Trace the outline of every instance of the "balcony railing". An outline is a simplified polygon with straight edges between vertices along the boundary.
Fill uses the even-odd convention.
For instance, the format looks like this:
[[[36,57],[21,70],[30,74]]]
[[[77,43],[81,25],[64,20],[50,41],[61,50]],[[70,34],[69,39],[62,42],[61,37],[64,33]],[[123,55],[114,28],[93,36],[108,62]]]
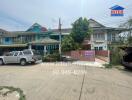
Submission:
[[[9,44],[7,45],[16,44],[25,44],[29,42],[23,41],[22,42],[20,41],[16,42],[13,42],[9,43],[11,42],[7,43],[9,42],[3,43],[5,42],[0,42],[0,45],[4,45]]]

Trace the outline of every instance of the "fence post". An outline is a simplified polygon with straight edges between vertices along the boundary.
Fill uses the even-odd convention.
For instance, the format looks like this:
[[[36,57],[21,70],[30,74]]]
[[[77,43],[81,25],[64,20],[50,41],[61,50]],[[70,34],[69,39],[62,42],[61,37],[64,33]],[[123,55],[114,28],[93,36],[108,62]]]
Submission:
[[[110,64],[110,56],[111,58],[110,54],[110,50],[108,50],[108,64]]]
[[[96,59],[96,53],[94,49],[94,63]]]

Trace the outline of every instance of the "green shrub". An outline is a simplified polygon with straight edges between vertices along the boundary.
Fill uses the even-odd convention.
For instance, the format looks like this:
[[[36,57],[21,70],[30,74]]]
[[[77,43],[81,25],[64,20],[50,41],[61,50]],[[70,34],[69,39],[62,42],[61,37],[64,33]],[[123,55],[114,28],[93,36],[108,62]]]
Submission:
[[[54,54],[49,54],[46,56],[44,56],[42,60],[44,61],[42,62],[51,62],[60,61],[61,60],[60,55],[59,53],[52,53]]]
[[[22,90],[20,88],[16,88],[7,86],[0,86],[0,90],[5,89],[9,89],[9,91],[8,91],[2,95],[7,96],[7,94],[9,94],[15,91],[18,93],[19,93],[20,97],[19,100],[26,100],[26,97]]]
[[[105,68],[112,68],[112,64],[104,64]]]
[[[120,65],[121,63],[122,58],[124,53],[122,50],[117,47],[113,47],[110,51],[111,52],[110,57],[110,64],[115,65]]]

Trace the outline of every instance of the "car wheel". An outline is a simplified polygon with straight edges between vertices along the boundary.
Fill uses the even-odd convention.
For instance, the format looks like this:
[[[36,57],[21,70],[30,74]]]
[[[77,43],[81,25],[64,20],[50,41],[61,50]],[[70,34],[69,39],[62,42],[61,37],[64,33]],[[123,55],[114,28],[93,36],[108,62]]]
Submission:
[[[0,59],[0,65],[3,65],[3,61],[4,60]]]
[[[24,59],[20,60],[20,65],[24,66],[25,64],[26,66],[26,61],[27,60]]]

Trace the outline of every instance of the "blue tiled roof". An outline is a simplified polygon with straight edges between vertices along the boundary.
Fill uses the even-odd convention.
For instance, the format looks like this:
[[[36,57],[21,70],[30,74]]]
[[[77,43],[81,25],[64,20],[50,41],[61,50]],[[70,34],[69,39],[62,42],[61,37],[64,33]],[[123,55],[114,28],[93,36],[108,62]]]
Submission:
[[[122,10],[126,9],[118,5],[116,5],[110,8],[112,10]]]
[[[46,32],[48,30],[44,27],[43,27],[37,23],[33,24],[26,32]]]

